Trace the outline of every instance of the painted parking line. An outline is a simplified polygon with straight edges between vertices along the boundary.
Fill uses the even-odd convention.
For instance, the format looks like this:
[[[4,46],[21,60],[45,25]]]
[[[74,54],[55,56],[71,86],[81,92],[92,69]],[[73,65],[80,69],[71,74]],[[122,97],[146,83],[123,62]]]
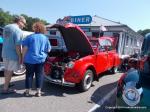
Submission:
[[[101,107],[104,103],[105,101],[109,100],[112,95],[116,92],[117,88],[115,88],[111,90],[112,91],[107,94],[105,95],[107,96],[102,97],[104,98],[99,101],[98,102],[98,103],[93,106],[88,112],[93,112],[97,109]]]

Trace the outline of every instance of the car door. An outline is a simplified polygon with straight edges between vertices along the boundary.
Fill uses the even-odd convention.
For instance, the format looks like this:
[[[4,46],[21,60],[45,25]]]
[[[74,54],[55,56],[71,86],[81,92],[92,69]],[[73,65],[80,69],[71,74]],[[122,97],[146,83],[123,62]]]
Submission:
[[[107,63],[108,61],[107,65],[108,69],[111,69],[114,65],[115,53],[116,53],[111,41],[107,39],[105,40],[107,48],[107,52],[109,54],[107,54],[108,56]]]
[[[98,51],[96,57],[97,61],[96,59],[96,65],[98,66],[96,66],[98,74],[99,73],[101,73],[107,70],[108,66],[108,53],[105,48],[106,42],[103,38],[102,40],[99,40],[99,46]]]

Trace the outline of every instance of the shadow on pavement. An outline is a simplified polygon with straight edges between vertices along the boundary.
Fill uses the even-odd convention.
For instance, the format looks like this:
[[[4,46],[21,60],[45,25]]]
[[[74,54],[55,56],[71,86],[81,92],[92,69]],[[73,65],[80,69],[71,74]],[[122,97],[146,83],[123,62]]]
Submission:
[[[77,87],[67,87],[59,85],[54,84],[47,82],[45,82],[43,86],[42,92],[43,91],[44,92],[44,96],[52,95],[57,96],[64,97],[64,93],[69,94],[80,94],[81,93],[78,89]]]
[[[78,89],[80,88],[74,87],[65,87],[60,85],[52,84],[48,82],[45,82],[43,86],[43,91],[45,94],[43,95],[53,95],[63,97],[64,95],[64,93],[69,94],[82,94],[82,92]],[[105,73],[100,74],[98,78],[99,79],[104,76],[109,75],[113,75],[108,72],[103,72]],[[93,84],[92,86],[94,86]]]
[[[65,97],[65,94],[82,94],[77,87],[66,87],[59,85],[54,84],[44,81],[42,91],[43,92],[42,96],[52,96],[50,95],[54,96]],[[0,100],[3,99],[10,97],[14,98],[19,97],[24,97],[23,93],[25,90],[25,80],[23,79],[19,79],[21,80],[11,82],[11,84],[13,84],[15,85],[11,88],[15,88],[17,91],[17,93],[13,94],[8,94],[6,95],[0,94]],[[101,98],[104,97],[102,96],[108,93],[106,92],[108,92],[112,89],[109,89],[114,87],[114,84],[108,84],[110,85],[106,85],[99,88],[94,92],[91,98],[92,101],[96,103],[97,101],[97,96]],[[107,73],[100,74],[99,77],[100,78],[107,75],[111,75],[112,74],[105,72]],[[35,91],[35,79],[33,82],[33,91]],[[0,85],[0,92],[2,89],[3,85]]]
[[[0,86],[0,100],[7,98],[12,98],[23,97],[23,94],[19,93],[19,91],[24,89],[24,80],[20,80],[20,81],[11,82],[12,86],[13,84],[14,86],[10,88],[18,90],[17,91],[17,93],[9,94],[1,94],[2,88],[3,88],[3,84],[1,85]]]
[[[64,93],[67,94],[78,94],[82,92],[79,92],[78,88],[74,87],[65,87],[58,85],[52,84],[48,82],[44,81],[42,90],[42,94],[43,92],[42,96],[49,96],[53,95],[54,96],[65,97],[64,94]],[[7,98],[11,98],[24,97],[23,93],[25,90],[25,85],[24,87],[25,83],[25,81],[23,78],[22,80],[16,81],[11,82],[12,85],[15,85],[12,87],[10,87],[17,90],[17,93],[11,94],[1,94],[2,88],[3,88],[3,84],[0,85],[0,100]],[[33,92],[36,92],[35,85],[35,79],[33,82]],[[32,91],[31,92],[32,94]]]
[[[91,101],[95,103],[96,104],[98,104],[100,101],[100,99],[103,103],[102,98],[103,100],[104,98],[107,94],[111,92],[111,90],[112,90],[117,87],[117,82],[113,82],[115,83],[111,83],[100,87],[95,91],[94,92],[91,96]],[[100,108],[97,109],[93,112],[112,112],[115,110],[111,109],[107,109],[110,107],[114,107],[115,105],[116,92],[111,96],[109,96],[111,97],[102,104]]]

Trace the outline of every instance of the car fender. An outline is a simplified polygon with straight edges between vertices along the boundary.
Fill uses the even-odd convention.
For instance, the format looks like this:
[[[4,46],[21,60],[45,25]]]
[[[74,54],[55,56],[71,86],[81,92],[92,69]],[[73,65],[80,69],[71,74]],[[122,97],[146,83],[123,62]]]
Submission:
[[[80,69],[78,69],[78,73],[80,74],[80,79],[82,80],[84,77],[84,73],[85,75],[86,70],[91,69],[94,73],[95,75],[96,71],[94,65],[91,63],[87,63],[83,65],[82,65]]]
[[[114,66],[119,66],[121,63],[121,61],[118,55],[116,54],[114,57]]]

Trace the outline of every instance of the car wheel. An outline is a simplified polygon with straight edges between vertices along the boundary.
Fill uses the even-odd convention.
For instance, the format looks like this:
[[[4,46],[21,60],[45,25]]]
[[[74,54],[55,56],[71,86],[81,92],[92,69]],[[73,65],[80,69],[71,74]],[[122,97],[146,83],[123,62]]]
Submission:
[[[19,69],[13,72],[15,76],[16,75],[24,75],[26,72],[25,66],[23,65],[21,65]]]
[[[92,71],[91,70],[87,70],[84,75],[84,77],[80,84],[80,89],[82,92],[86,91],[91,87],[93,80],[93,76],[94,76]]]
[[[23,75],[26,73],[26,70],[19,72],[15,71],[12,73],[16,76]]]

